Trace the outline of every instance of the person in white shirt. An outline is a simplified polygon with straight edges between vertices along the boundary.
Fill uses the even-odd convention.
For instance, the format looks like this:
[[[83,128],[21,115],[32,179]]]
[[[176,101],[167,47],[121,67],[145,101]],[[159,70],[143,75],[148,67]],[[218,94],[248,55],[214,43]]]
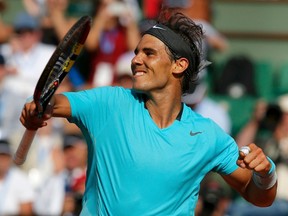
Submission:
[[[21,111],[21,109],[27,98],[33,95],[35,87],[39,77],[55,49],[55,46],[44,44],[40,42],[42,36],[39,27],[38,20],[24,12],[20,12],[16,17],[13,24],[14,33],[8,42],[0,46],[0,52],[3,56],[5,60],[6,68],[9,72],[2,80],[1,85],[1,96],[0,103],[2,103],[2,113],[4,113],[0,126],[3,131],[7,134],[14,133],[17,129],[22,128],[20,124],[17,116]]]
[[[28,176],[21,170],[17,167],[13,166],[11,151],[8,140],[1,139],[0,142],[0,215],[33,215],[33,208],[34,198],[35,194],[33,188],[28,179]]]
[[[196,86],[195,91],[191,90],[191,93],[187,93],[182,96],[182,101],[198,113],[205,117],[209,118],[216,122],[225,132],[229,134],[231,133],[232,125],[231,119],[227,110],[219,103],[215,101],[207,95],[207,93],[208,87],[204,80]]]
[[[31,98],[38,80],[47,63],[55,50],[55,46],[41,43],[42,34],[38,20],[24,12],[17,14],[13,23],[14,31],[14,35],[9,42],[0,46],[0,52],[3,56],[5,60],[5,66],[9,73],[2,79],[1,86],[1,95],[0,99],[1,113],[0,130],[9,140],[13,149],[18,146],[25,129],[19,122],[19,115],[23,106],[28,98]],[[58,134],[55,133],[54,127],[51,123],[51,128],[44,130],[39,130],[34,140],[34,145],[31,146],[31,150],[25,164],[20,168],[28,174],[30,182],[36,191],[43,181],[53,173],[53,161],[52,152],[58,148],[60,152],[61,141]],[[60,131],[59,126],[57,132]]]

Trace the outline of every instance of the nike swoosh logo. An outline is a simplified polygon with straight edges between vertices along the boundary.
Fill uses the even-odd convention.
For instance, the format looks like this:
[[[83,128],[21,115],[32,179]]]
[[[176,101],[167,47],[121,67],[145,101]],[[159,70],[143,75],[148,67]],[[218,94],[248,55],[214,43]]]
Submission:
[[[156,25],[155,24],[152,28],[164,30],[166,31],[167,30],[163,28]]]
[[[201,134],[203,132],[194,132],[190,131],[190,136],[194,136],[198,134]]]

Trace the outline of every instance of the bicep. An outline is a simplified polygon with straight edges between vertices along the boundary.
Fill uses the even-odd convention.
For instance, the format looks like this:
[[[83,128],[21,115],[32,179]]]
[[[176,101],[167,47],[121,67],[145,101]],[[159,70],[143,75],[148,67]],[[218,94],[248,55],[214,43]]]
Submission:
[[[53,98],[54,102],[53,100],[54,105],[53,110],[53,117],[62,117],[67,118],[71,117],[71,108],[70,103],[67,97],[62,94],[55,94]]]
[[[228,175],[222,175],[223,179],[235,190],[241,194],[243,195],[245,192],[246,188],[250,181],[252,175],[252,171],[247,169],[243,169],[239,167],[235,171]]]

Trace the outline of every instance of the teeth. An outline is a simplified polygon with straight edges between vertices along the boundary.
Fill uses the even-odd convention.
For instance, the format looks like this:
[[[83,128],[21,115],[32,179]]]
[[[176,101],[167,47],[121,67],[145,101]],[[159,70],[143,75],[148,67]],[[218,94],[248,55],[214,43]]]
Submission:
[[[140,76],[144,75],[144,72],[137,72],[136,71],[135,76]]]

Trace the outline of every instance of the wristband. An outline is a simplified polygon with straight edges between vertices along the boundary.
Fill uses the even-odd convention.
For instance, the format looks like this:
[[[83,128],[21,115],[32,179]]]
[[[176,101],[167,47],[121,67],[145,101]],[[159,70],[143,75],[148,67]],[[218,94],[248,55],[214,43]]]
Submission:
[[[274,163],[268,156],[267,158],[271,165],[271,167],[267,175],[263,176],[262,176],[255,172],[253,172],[253,176],[252,177],[253,181],[258,188],[265,190],[267,190],[271,188],[276,184],[277,180],[276,168]]]

